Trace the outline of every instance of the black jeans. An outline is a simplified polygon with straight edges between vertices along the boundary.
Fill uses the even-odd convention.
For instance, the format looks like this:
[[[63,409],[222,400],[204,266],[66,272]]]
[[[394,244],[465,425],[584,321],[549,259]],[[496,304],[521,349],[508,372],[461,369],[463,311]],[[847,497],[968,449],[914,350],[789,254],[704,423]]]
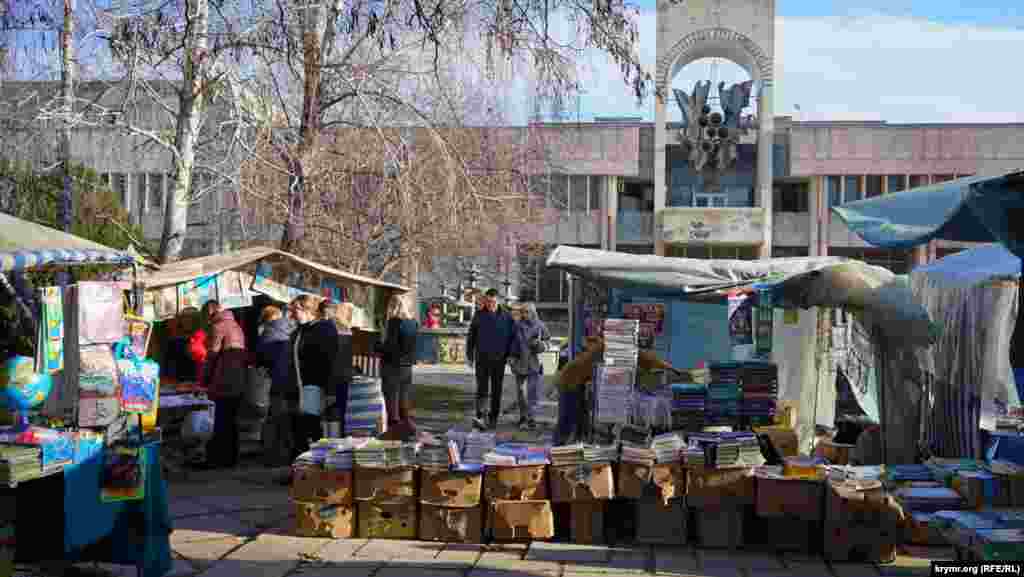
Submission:
[[[490,411],[489,418],[492,423],[496,423],[500,415],[506,364],[507,360],[504,356],[499,357],[487,356],[481,356],[477,358],[475,370],[477,383],[476,406],[477,417],[481,419],[489,416],[485,414],[488,397],[490,397]]]
[[[213,435],[208,445],[208,461],[211,465],[223,467],[232,468],[238,464],[239,456],[239,435],[237,421],[238,414],[242,399],[239,395],[215,399],[215,418]]]

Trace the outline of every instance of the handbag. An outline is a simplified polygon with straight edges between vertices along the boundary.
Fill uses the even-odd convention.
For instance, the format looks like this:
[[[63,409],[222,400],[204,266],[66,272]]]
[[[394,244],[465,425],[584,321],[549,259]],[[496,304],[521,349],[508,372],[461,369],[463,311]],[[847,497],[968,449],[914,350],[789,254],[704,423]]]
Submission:
[[[296,339],[293,351],[293,359],[295,366],[297,378],[300,390],[299,399],[299,413],[305,415],[320,416],[322,413],[322,398],[321,389],[315,385],[307,385],[302,382],[301,367],[299,353],[302,337],[301,331]]]

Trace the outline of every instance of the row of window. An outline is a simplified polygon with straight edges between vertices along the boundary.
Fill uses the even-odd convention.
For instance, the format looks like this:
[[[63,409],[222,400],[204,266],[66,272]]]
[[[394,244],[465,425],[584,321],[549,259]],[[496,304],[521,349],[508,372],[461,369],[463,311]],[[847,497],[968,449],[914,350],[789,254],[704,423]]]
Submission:
[[[885,194],[952,180],[971,175],[961,174],[951,174],[929,175],[925,174],[907,175],[834,175],[825,177],[825,185],[829,206],[835,206]]]
[[[160,214],[164,211],[167,194],[171,194],[174,184],[173,174],[153,173],[105,173],[100,175],[103,183],[111,187],[124,207],[131,213],[137,215]],[[206,211],[216,210],[214,203],[215,194],[210,193],[202,195],[202,201],[190,204],[189,209],[190,217],[197,216]],[[203,173],[193,177],[193,194],[208,190],[213,182],[213,175]]]
[[[545,206],[571,213],[581,213],[590,211],[601,210],[604,206],[608,191],[608,177],[595,175],[582,175],[549,174],[529,176],[529,184],[531,195],[545,198]]]

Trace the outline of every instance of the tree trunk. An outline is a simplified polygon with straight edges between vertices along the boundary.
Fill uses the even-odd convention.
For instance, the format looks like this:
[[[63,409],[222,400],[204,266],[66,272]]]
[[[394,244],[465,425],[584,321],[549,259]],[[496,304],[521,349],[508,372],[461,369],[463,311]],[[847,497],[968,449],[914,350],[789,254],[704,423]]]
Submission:
[[[61,104],[63,121],[60,138],[60,158],[62,167],[63,189],[58,211],[61,228],[66,232],[72,232],[73,196],[73,182],[71,172],[71,155],[72,121],[74,94],[74,57],[73,50],[74,14],[74,0],[64,0],[63,26],[60,34],[61,54]],[[67,286],[70,274],[62,271],[58,276],[58,283],[62,286]]]
[[[288,219],[281,245],[283,251],[293,251],[304,235],[304,177],[316,151],[320,130],[320,113],[323,36],[325,28],[323,20],[323,11],[320,4],[299,6],[303,13],[303,58],[304,72],[303,105],[300,129],[300,140],[297,153],[291,162],[288,195]]]
[[[175,147],[177,154],[175,160],[173,189],[165,200],[164,224],[158,261],[166,263],[180,258],[187,232],[187,219],[195,157],[195,150],[205,105],[204,94],[205,90],[203,70],[206,64],[209,17],[208,0],[186,0],[186,7],[188,36],[186,40],[185,63],[183,84],[179,97],[179,108],[175,137]]]

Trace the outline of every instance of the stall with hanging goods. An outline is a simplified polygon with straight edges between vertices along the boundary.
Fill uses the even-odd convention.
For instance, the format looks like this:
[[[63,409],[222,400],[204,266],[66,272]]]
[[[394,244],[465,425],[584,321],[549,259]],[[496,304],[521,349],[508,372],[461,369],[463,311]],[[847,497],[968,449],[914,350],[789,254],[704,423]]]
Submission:
[[[94,559],[137,566],[140,575],[160,576],[171,567],[166,491],[160,471],[159,433],[143,436],[139,422],[152,407],[156,385],[151,363],[131,338],[131,283],[91,281],[60,287],[44,287],[31,296],[7,283],[7,274],[44,272],[71,267],[133,268],[140,260],[130,252],[116,250],[50,228],[0,214],[0,271],[16,307],[33,320],[31,356],[19,345],[3,366],[3,405],[14,414],[13,424],[0,429],[0,458],[4,477],[3,540],[17,561],[70,561]],[[103,417],[87,407],[104,404]],[[87,357],[98,364],[85,363]]]
[[[770,332],[764,333],[772,345],[768,358],[778,366],[780,398],[798,403],[797,417],[801,424],[801,447],[806,447],[816,424],[829,424],[834,400],[834,374],[827,365],[832,362],[828,350],[831,331],[825,317],[817,308],[843,308],[849,310],[877,335],[909,348],[927,346],[935,339],[934,328],[922,306],[915,304],[905,280],[882,268],[834,257],[735,261],[670,258],[647,255],[634,255],[563,246],[554,251],[546,264],[573,274],[573,351],[582,350],[588,315],[583,302],[587,296],[605,301],[595,307],[600,318],[614,318],[622,313],[624,303],[663,299],[666,311],[662,331],[668,346],[653,349],[674,367],[692,367],[696,358],[711,362],[733,360],[734,339],[730,332],[725,292],[762,292],[770,303]],[[917,430],[898,434],[901,459],[912,459]],[[881,356],[883,348],[879,340],[874,351]],[[822,391],[833,391],[830,396],[818,398]],[[882,422],[895,427],[893,420]],[[815,411],[824,418],[814,418]]]

